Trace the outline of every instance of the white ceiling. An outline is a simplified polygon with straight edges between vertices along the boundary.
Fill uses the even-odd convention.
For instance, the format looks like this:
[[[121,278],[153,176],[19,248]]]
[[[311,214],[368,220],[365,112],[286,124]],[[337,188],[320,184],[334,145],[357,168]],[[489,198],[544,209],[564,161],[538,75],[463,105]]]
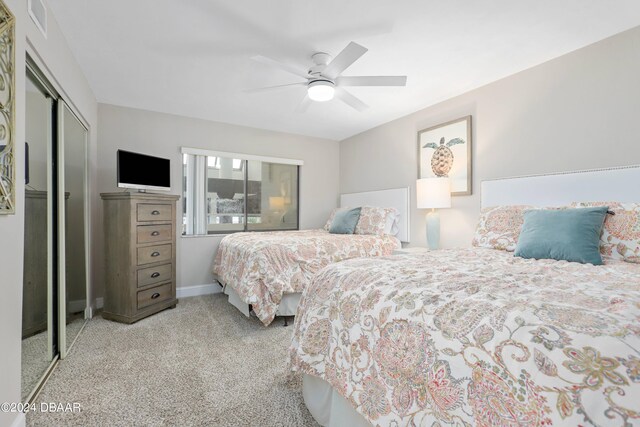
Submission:
[[[99,102],[275,130],[340,140],[602,39],[640,24],[640,2],[636,0],[472,0],[325,0],[320,2],[303,0],[107,0],[49,0],[50,5]],[[245,89],[301,81],[284,72],[253,61],[249,58],[259,54],[307,67],[314,51],[337,53],[351,40],[370,50],[343,75],[408,75],[406,88],[355,88],[349,89],[371,107],[361,114],[337,100],[313,104],[306,113],[293,112],[307,89],[301,86],[268,93],[244,93]]]

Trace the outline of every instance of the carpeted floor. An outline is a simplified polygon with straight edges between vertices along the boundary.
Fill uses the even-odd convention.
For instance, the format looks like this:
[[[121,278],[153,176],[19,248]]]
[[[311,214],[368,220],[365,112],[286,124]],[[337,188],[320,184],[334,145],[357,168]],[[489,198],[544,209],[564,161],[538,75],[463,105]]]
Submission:
[[[132,325],[125,325],[96,318],[88,323],[67,359],[61,361],[38,398],[38,402],[81,403],[81,413],[29,413],[27,419],[28,426],[287,426],[317,426],[305,406],[302,397],[300,378],[289,373],[285,359],[293,326],[284,327],[279,319],[266,329],[256,318],[248,319],[228,303],[224,294],[181,299],[176,309],[165,311]]]
[[[48,346],[48,333],[45,331],[22,340],[22,361],[21,365],[22,369],[22,399],[25,400],[31,393],[51,363],[51,359],[48,357],[49,353]],[[84,319],[80,318],[72,320],[67,326],[66,332],[68,345],[69,347],[81,329],[85,321]]]
[[[22,369],[22,396],[23,400],[30,394],[51,363],[51,361],[48,357],[48,351],[47,332],[45,331],[22,340],[22,351],[21,353],[22,361],[21,365]]]

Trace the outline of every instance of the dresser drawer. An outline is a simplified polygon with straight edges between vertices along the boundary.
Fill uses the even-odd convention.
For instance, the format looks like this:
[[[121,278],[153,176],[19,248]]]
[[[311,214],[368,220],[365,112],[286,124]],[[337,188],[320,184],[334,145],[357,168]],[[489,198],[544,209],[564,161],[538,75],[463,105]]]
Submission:
[[[160,283],[170,281],[172,277],[172,264],[165,264],[159,266],[146,268],[138,270],[137,275],[137,287],[142,287],[156,283]]]
[[[172,240],[172,225],[168,224],[166,225],[151,225],[137,226],[137,243],[151,243],[156,242],[167,241]]]
[[[158,245],[147,247],[137,248],[137,265],[143,265],[151,263],[155,263],[164,261],[168,261],[172,259],[172,244],[166,244],[162,245]]]
[[[157,303],[168,300],[173,298],[172,289],[172,283],[162,285],[149,289],[137,292],[137,308],[142,309]]]
[[[164,204],[153,204],[137,203],[137,221],[141,222],[150,221],[168,221],[172,220],[172,205]]]

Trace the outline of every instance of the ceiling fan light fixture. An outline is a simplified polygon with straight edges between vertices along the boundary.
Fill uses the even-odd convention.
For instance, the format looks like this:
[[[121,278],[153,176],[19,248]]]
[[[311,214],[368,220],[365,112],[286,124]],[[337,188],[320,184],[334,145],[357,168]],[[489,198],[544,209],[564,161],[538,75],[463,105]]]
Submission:
[[[333,99],[335,92],[335,87],[334,83],[329,80],[323,80],[314,80],[308,84],[308,95],[311,100],[318,102],[324,102]]]

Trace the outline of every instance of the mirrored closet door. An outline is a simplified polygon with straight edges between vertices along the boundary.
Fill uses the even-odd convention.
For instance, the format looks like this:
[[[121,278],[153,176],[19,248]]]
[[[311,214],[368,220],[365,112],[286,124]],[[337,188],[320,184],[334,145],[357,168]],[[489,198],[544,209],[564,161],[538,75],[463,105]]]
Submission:
[[[54,231],[52,222],[54,202],[51,158],[53,145],[52,132],[55,107],[53,99],[46,89],[32,73],[27,73],[26,92],[26,126],[25,163],[26,169],[25,180],[24,261],[23,284],[22,337],[22,396],[24,400],[32,392],[45,374],[58,353],[54,301],[56,296],[53,284],[53,257],[52,244]]]
[[[58,156],[59,164],[64,166],[59,172],[59,182],[58,205],[63,207],[59,220],[59,230],[64,239],[60,239],[60,255],[64,254],[62,264],[66,267],[60,270],[60,290],[63,297],[59,312],[64,314],[59,321],[67,326],[60,330],[62,336],[61,355],[63,359],[83,326],[88,313],[84,313],[88,307],[87,298],[88,271],[87,260],[88,210],[87,199],[87,154],[86,150],[88,133],[87,129],[75,115],[64,101],[60,100],[58,104]]]
[[[88,129],[34,65],[29,62],[27,69],[26,102],[26,162],[24,269],[22,329],[22,396],[25,401],[31,400],[60,357],[64,359],[90,314],[88,296],[89,257],[88,252],[89,223],[87,165]]]

